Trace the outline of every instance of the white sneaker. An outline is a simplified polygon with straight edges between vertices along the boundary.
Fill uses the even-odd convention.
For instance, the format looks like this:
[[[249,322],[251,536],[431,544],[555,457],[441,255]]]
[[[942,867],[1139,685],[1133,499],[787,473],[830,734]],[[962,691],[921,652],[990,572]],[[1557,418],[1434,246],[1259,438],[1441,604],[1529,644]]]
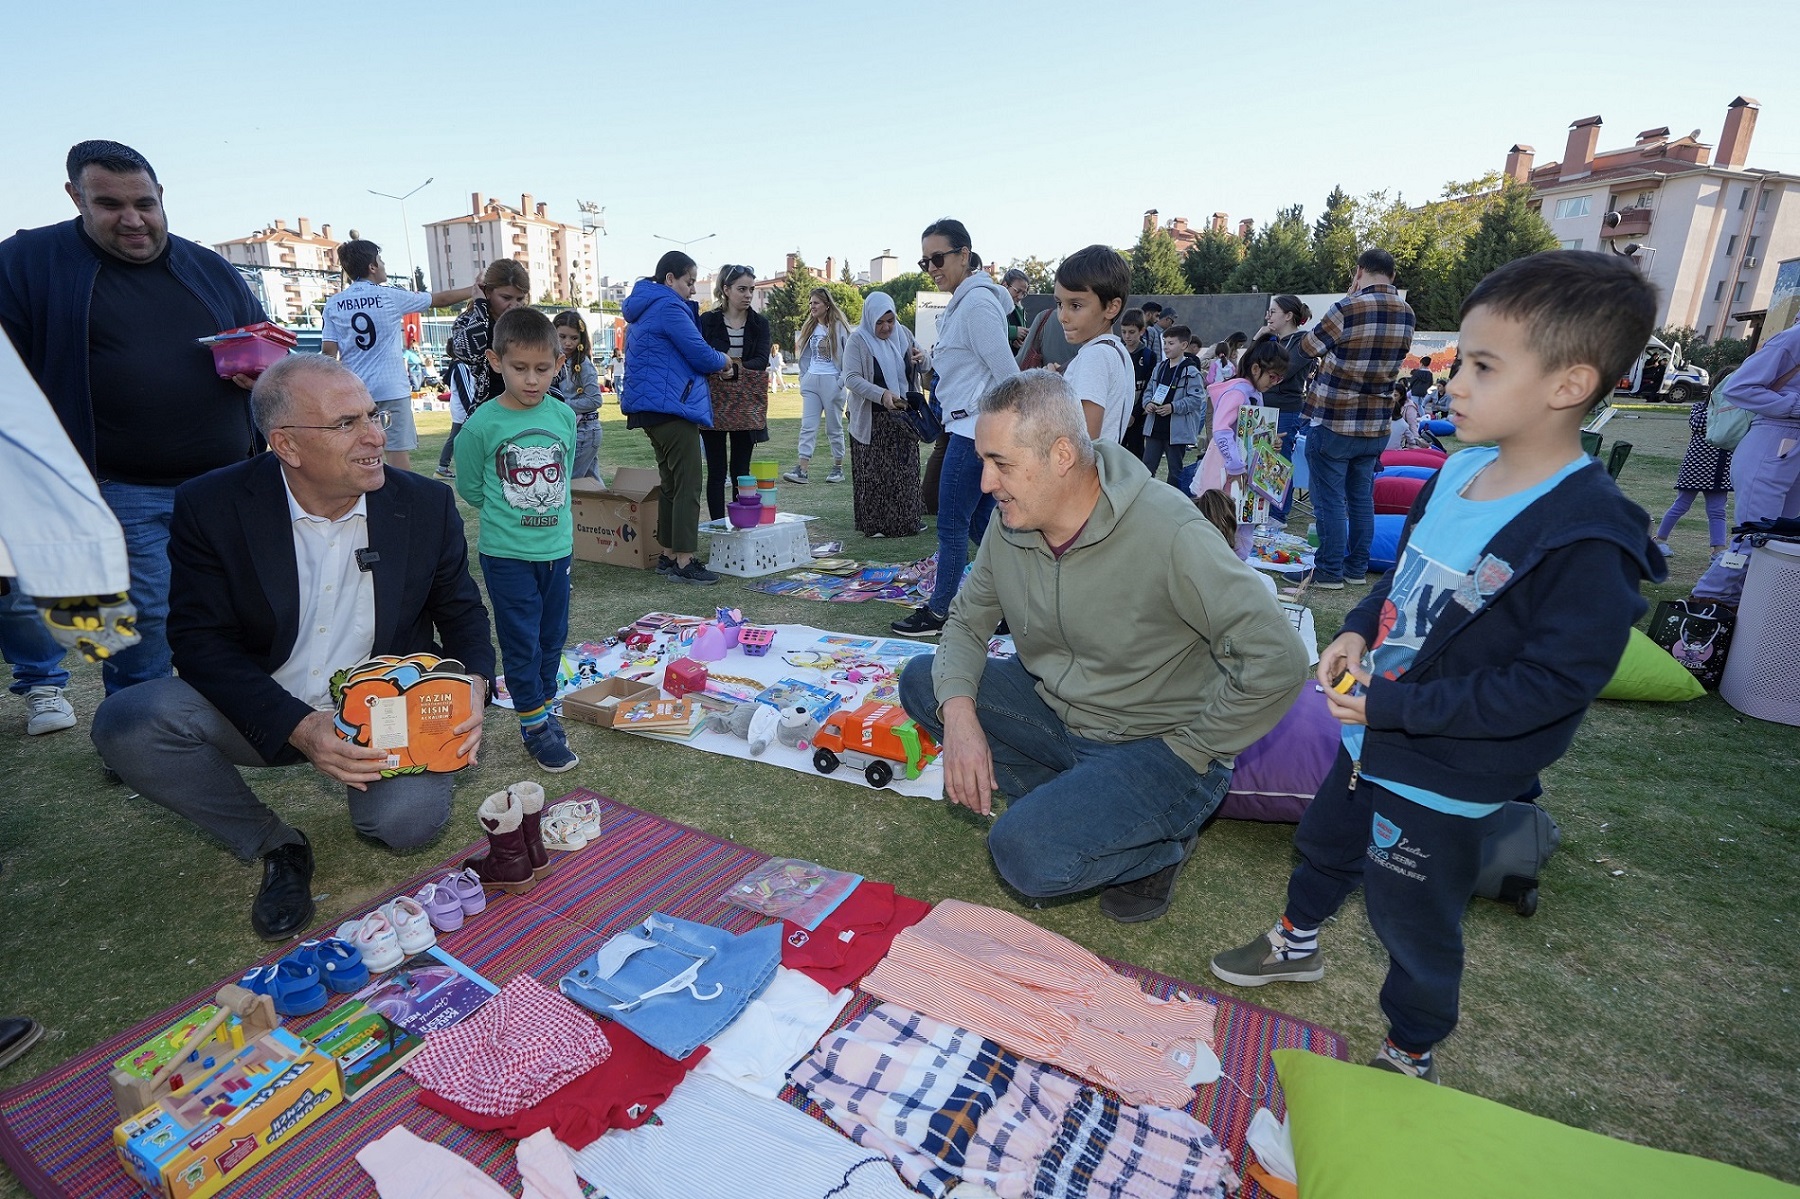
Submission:
[[[28,716],[26,728],[27,735],[36,736],[72,728],[78,723],[73,708],[64,697],[63,687],[39,686],[30,689],[24,697],[27,705]]]
[[[338,936],[352,944],[362,955],[364,961],[371,973],[380,973],[398,966],[406,958],[394,928],[383,912],[378,910],[361,919],[346,922],[339,927]]]
[[[402,896],[385,905],[379,910],[395,930],[400,950],[408,956],[424,951],[435,944],[436,937],[427,912],[417,900],[409,896]]]

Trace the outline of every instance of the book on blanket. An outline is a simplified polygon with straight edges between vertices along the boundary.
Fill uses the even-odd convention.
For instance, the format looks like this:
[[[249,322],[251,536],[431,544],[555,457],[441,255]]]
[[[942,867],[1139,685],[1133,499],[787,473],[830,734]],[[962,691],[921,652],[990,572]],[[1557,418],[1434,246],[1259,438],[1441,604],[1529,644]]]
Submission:
[[[693,697],[685,695],[678,699],[644,699],[616,709],[613,719],[613,727],[625,731],[687,737],[694,733],[707,711]]]
[[[321,1019],[301,1030],[301,1036],[337,1062],[343,1095],[346,1102],[354,1102],[359,1096],[397,1071],[423,1044],[423,1038],[395,1024],[359,1000],[351,999],[333,1009]]]
[[[434,946],[403,961],[399,967],[353,996],[398,1027],[419,1037],[452,1026],[468,1016],[499,988],[438,946]]]

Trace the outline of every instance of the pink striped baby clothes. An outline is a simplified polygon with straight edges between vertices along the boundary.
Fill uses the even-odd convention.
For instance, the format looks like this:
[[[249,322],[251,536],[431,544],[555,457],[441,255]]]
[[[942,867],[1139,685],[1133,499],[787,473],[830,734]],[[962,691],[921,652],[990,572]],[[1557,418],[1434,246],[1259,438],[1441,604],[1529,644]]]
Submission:
[[[607,1060],[612,1048],[594,1018],[528,974],[515,976],[472,1014],[454,1026],[428,1034],[425,1045],[404,1067],[422,1087],[479,1114],[499,1117],[509,1116],[537,1103],[568,1082]]]
[[[1014,1054],[1051,1064],[1116,1091],[1129,1102],[1181,1107],[1193,1100],[1193,1086],[1186,1081],[1195,1064],[1196,1043],[1213,1044],[1214,1006],[1207,1002],[1184,998],[1163,1001],[1145,993],[1137,982],[1114,971],[1088,950],[1010,913],[947,899],[919,923],[899,934],[883,962],[861,983],[863,991],[991,1039]]]

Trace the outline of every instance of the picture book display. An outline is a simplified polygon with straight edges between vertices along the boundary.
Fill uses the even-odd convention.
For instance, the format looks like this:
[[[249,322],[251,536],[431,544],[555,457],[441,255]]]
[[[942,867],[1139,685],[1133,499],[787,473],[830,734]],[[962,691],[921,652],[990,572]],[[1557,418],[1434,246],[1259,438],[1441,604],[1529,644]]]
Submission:
[[[353,997],[404,1031],[421,1038],[431,1032],[452,1026],[469,1015],[499,989],[437,945],[411,957]]]

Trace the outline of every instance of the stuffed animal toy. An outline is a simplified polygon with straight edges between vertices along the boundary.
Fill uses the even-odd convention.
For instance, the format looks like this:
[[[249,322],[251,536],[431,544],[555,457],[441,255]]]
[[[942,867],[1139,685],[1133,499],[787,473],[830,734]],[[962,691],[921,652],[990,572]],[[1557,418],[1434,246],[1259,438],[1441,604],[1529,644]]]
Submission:
[[[805,748],[820,726],[806,705],[794,705],[780,711],[775,737],[781,744],[790,748]]]

